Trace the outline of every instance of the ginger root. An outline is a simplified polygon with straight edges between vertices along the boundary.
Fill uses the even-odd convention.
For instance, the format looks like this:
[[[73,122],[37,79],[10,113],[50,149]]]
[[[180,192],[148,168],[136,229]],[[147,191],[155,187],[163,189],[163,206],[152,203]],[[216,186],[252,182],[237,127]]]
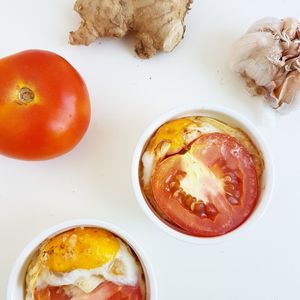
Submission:
[[[74,45],[79,45],[81,44],[88,45],[95,41],[98,37],[113,37],[122,38],[130,31],[134,31],[136,39],[135,50],[139,57],[144,58],[149,58],[156,54],[157,50],[168,52],[172,51],[183,38],[185,27],[183,23],[186,14],[190,6],[191,0],[77,0],[75,4],[74,8],[80,15],[82,19],[80,27],[75,31],[70,33],[69,42]]]

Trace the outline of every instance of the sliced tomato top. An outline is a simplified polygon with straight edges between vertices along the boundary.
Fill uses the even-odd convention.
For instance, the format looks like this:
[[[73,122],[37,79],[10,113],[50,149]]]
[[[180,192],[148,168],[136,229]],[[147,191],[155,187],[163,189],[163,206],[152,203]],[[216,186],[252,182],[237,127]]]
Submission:
[[[61,287],[47,287],[41,290],[37,290],[35,291],[34,300],[70,300],[71,298],[66,295],[64,289]]]
[[[258,179],[254,163],[251,156],[244,146],[233,137],[226,134],[214,133],[201,136],[193,142],[188,151],[183,154],[177,154],[169,157],[158,164],[152,177],[151,184],[155,201],[157,205],[170,220],[188,234],[206,237],[218,236],[230,232],[244,222],[252,212],[257,202],[259,192]]]
[[[82,291],[76,287],[69,288],[65,287],[48,287],[42,290],[36,291],[34,300],[143,300],[141,289],[138,285],[136,286],[126,286],[117,285],[112,282],[107,281],[101,284],[94,290],[91,293],[87,294]]]

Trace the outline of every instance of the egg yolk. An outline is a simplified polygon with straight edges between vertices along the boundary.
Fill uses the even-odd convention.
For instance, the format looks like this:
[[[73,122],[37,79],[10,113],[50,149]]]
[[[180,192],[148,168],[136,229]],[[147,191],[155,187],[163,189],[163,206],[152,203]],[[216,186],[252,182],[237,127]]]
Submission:
[[[58,235],[51,239],[44,245],[42,250],[45,259],[45,263],[49,270],[56,272],[69,272],[78,269],[92,269],[100,267],[114,258],[118,253],[120,246],[116,237],[112,234],[102,229],[94,228],[77,228]]]
[[[182,118],[182,119],[173,120],[165,124],[161,127],[158,130],[154,136],[151,140],[151,141],[148,148],[149,151],[154,151],[159,144],[159,143],[163,141],[167,141],[170,142],[170,147],[168,153],[171,154],[176,153],[182,149],[184,147],[185,143],[184,138],[184,134],[188,127],[195,124],[191,119],[186,118]]]

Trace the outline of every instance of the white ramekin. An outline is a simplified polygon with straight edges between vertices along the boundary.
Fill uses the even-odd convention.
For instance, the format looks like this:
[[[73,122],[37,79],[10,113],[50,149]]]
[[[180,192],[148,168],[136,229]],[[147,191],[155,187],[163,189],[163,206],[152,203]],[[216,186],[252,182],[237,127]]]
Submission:
[[[8,283],[7,294],[6,300],[24,300],[24,282],[26,270],[32,256],[43,241],[60,233],[76,227],[94,227],[106,229],[119,237],[132,248],[138,257],[142,265],[145,274],[147,293],[147,300],[157,300],[157,286],[156,281],[152,267],[147,257],[141,249],[137,242],[133,240],[130,235],[120,228],[108,222],[91,219],[79,219],[65,222],[57,225],[45,231],[40,234],[26,246],[16,261],[10,275]]]
[[[162,115],[150,124],[139,140],[134,153],[132,165],[132,178],[133,188],[137,199],[144,212],[158,227],[174,237],[184,241],[199,244],[209,244],[227,240],[232,237],[241,235],[247,229],[261,218],[267,207],[270,201],[273,188],[274,175],[273,172],[273,166],[270,152],[266,144],[261,136],[255,126],[244,117],[236,112],[220,106],[187,105],[172,110]],[[168,121],[174,119],[187,116],[199,116],[197,115],[215,118],[230,125],[241,129],[248,134],[251,139],[262,153],[265,164],[265,169],[262,178],[262,187],[260,197],[255,209],[249,218],[243,224],[233,231],[224,235],[217,237],[212,237],[208,238],[192,236],[178,231],[170,226],[160,218],[144,198],[139,181],[139,163],[145,146],[155,131],[162,125]]]

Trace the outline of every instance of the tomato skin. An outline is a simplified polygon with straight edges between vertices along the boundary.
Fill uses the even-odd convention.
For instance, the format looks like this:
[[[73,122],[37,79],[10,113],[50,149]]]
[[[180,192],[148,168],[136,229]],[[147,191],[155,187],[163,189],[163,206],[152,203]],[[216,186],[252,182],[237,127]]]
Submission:
[[[179,173],[183,174],[187,171],[184,166],[184,155],[180,154],[169,157],[160,163],[154,173],[151,182],[154,198],[159,207],[175,225],[179,227],[184,232],[191,235],[206,237],[213,237],[225,234],[233,230],[242,224],[249,217],[256,205],[259,194],[259,188],[257,175],[254,163],[248,151],[234,138],[224,134],[218,133],[213,133],[204,135],[197,139],[191,146],[189,153],[194,159],[202,162],[218,177],[227,177],[229,172],[233,178],[230,183],[231,187],[234,181],[236,198],[227,195],[226,190],[229,186],[224,183],[224,190],[222,189],[212,197],[208,192],[209,201],[205,209],[199,204],[199,212],[207,215],[207,217],[202,217],[190,209],[191,199],[188,195],[183,195],[175,196],[177,190],[173,190],[167,185],[168,181],[173,182],[178,191],[179,183],[171,180]],[[188,208],[184,205],[188,202]]]
[[[40,50],[29,50],[0,59],[0,153],[10,157],[27,160],[45,160],[59,156],[69,151],[78,144],[88,128],[90,120],[90,102],[87,87],[79,74],[65,59],[52,52]],[[20,93],[25,88],[33,92],[34,98],[30,103],[20,102]]]
[[[106,281],[99,285],[95,290],[88,294],[84,293],[78,287],[73,287],[73,296],[67,296],[64,291],[62,287],[47,287],[39,291],[35,292],[34,300],[143,300],[141,290],[139,286],[120,286],[115,284],[111,282]]]
[[[70,300],[70,299],[64,292],[63,288],[59,287],[48,287],[38,291],[36,291],[34,296],[34,300]]]
[[[111,282],[104,282],[97,288],[96,289],[92,294],[94,294],[94,297],[88,298],[88,296],[86,300],[91,300],[95,299],[100,300],[143,300],[142,294],[139,286],[120,286],[115,284]]]

